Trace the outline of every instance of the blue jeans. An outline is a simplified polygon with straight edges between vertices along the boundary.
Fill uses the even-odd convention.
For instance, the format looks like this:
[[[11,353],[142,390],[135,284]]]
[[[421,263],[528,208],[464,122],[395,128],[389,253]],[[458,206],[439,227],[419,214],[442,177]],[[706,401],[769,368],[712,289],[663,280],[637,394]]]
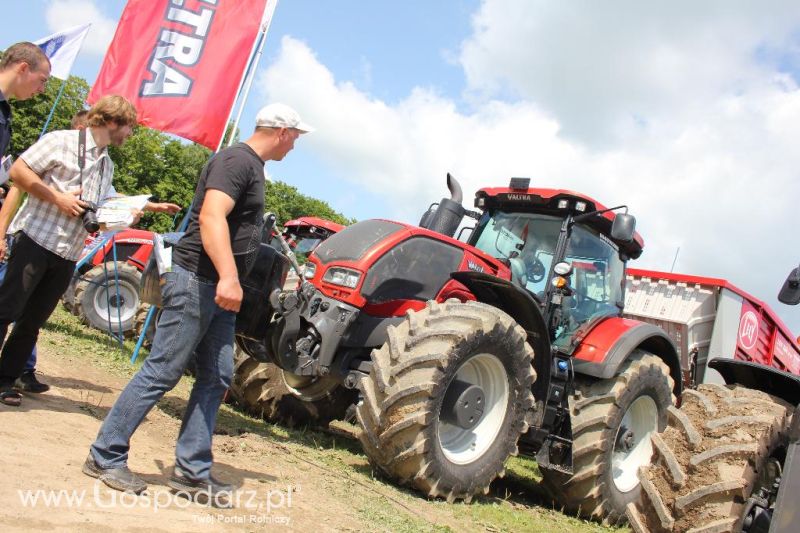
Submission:
[[[34,372],[37,360],[37,350],[35,345],[26,363],[24,372]],[[0,283],[1,285],[5,276],[7,268],[7,262],[3,261],[5,262],[0,262]],[[13,244],[13,238],[10,234],[6,236],[7,244],[7,251],[10,250]]]
[[[215,304],[216,283],[202,279],[174,264],[173,270],[164,275],[165,282],[162,287],[163,311],[159,320],[151,352],[142,367],[124,389],[103,422],[96,440],[91,446],[92,457],[102,469],[126,467],[131,437],[148,413],[163,395],[177,384],[191,360],[196,360],[197,377],[189,398],[176,445],[176,469],[186,476],[198,480],[209,479],[212,462],[211,442],[218,409],[225,391],[229,388],[233,372],[233,352],[235,313],[224,310]]]

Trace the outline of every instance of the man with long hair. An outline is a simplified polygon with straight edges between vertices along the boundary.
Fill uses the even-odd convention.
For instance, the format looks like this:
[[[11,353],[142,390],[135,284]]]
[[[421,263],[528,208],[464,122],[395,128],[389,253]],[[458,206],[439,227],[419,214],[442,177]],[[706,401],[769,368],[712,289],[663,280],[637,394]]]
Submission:
[[[0,287],[0,401],[11,406],[21,405],[21,397],[14,387],[37,340],[40,329],[54,309],[69,283],[87,234],[82,218],[90,201],[96,203],[107,195],[115,169],[106,149],[110,145],[121,146],[130,135],[137,119],[136,110],[130,102],[121,96],[104,96],[88,112],[85,137],[75,130],[54,131],[44,136],[21,155],[9,172],[14,185],[29,194],[29,199],[18,213],[16,222],[21,229],[17,234],[4,279]],[[6,340],[5,335],[11,322],[15,324]],[[84,153],[82,166],[79,152]]]

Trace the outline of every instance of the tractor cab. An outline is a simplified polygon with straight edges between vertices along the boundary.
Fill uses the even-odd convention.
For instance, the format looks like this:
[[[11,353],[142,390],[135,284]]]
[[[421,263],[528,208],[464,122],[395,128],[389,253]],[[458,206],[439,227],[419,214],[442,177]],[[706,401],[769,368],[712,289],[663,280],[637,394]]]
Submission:
[[[514,178],[509,188],[481,189],[476,195],[475,205],[484,211],[468,243],[507,265],[511,272],[512,282],[532,294],[540,304],[550,329],[551,341],[565,352],[571,352],[582,330],[588,330],[605,317],[621,315],[624,302],[625,272],[626,260],[641,255],[643,244],[641,237],[633,232],[633,217],[623,214],[617,215],[592,199],[571,191],[528,188],[528,180]]]

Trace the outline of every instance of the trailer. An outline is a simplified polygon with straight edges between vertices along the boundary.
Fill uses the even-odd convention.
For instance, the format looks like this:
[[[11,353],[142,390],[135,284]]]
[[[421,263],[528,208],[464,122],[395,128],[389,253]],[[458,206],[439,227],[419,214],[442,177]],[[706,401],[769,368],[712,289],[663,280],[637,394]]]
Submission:
[[[800,346],[790,330],[768,305],[728,281],[723,279],[637,269],[627,269],[624,316],[655,325],[667,332],[679,351],[684,385],[688,387],[702,383],[725,384],[724,379],[718,371],[708,367],[710,357],[758,364],[800,376]]]

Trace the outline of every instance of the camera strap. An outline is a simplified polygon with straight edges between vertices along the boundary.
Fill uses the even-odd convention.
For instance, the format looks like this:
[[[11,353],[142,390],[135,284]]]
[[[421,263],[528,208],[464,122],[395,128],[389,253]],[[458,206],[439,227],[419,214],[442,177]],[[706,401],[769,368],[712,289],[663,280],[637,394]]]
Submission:
[[[83,201],[83,172],[86,162],[86,147],[87,129],[83,128],[78,131],[78,157],[79,175],[81,190],[81,198]],[[104,175],[105,160],[101,159],[100,163],[98,191],[95,203],[99,203]]]
[[[78,155],[79,177],[80,182],[81,192],[80,198],[83,199],[83,171],[85,167],[86,153],[86,128],[81,128],[78,133]]]
[[[79,129],[78,163],[80,172],[81,182],[82,184],[82,172],[85,167],[86,151],[86,128]]]

